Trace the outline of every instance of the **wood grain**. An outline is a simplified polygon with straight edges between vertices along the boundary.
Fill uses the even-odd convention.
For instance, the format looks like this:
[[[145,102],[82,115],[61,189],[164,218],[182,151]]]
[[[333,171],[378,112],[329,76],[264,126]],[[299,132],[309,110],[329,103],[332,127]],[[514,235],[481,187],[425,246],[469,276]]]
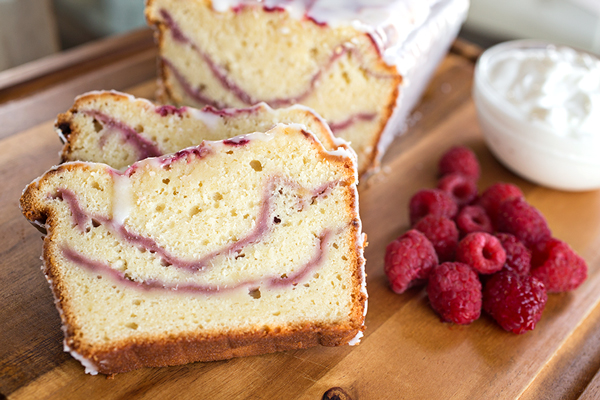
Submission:
[[[359,185],[361,214],[370,245],[366,250],[369,298],[366,336],[358,347],[316,348],[210,363],[197,363],[178,367],[138,370],[109,379],[85,375],[80,364],[62,351],[62,333],[48,286],[40,271],[41,235],[19,214],[18,201],[22,188],[57,161],[60,144],[48,120],[30,128],[15,126],[16,131],[1,137],[0,174],[4,186],[0,194],[0,242],[2,295],[6,306],[0,310],[0,393],[12,399],[50,398],[55,399],[206,398],[214,399],[249,398],[319,399],[330,387],[342,387],[353,399],[452,398],[494,399],[575,398],[582,393],[589,398],[597,397],[600,347],[600,294],[596,289],[600,284],[600,191],[568,194],[539,187],[516,177],[494,159],[483,141],[470,95],[474,56],[450,54],[440,67],[413,118],[409,130],[394,142],[384,158],[381,172]],[[518,183],[529,201],[545,213],[555,236],[568,241],[590,264],[590,278],[573,294],[551,295],[542,320],[535,330],[524,335],[507,334],[485,316],[467,327],[441,323],[429,306],[422,290],[415,288],[400,296],[389,290],[382,268],[385,245],[408,228],[407,203],[416,190],[436,185],[436,161],[449,146],[466,143],[478,154],[484,172],[479,184],[481,190],[497,180]],[[147,80],[130,91],[150,98],[154,90],[154,83]],[[78,85],[67,82],[64,90],[74,90]],[[39,100],[23,107],[43,107]],[[100,85],[109,77],[98,77]]]

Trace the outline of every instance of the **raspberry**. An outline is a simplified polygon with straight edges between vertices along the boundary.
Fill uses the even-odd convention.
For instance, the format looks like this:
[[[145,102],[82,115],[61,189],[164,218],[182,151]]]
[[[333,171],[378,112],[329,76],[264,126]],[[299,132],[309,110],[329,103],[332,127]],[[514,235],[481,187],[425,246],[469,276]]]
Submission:
[[[484,209],[479,206],[475,205],[473,206],[466,206],[461,209],[456,218],[456,224],[462,236],[475,232],[480,232],[493,233],[493,228],[490,219]]]
[[[449,218],[453,218],[456,214],[458,210],[457,205],[449,194],[439,189],[426,189],[418,192],[412,197],[409,203],[409,210],[411,226],[412,226],[422,218],[427,215],[431,214],[437,216],[443,216]]]
[[[505,201],[517,198],[523,198],[524,196],[521,190],[513,184],[500,182],[492,185],[483,192],[479,200],[479,205],[485,209],[493,224],[496,225],[497,217],[499,210],[501,204]]]
[[[514,272],[503,270],[493,275],[487,282],[483,292],[483,309],[493,317],[503,329],[517,334],[521,334],[533,329],[541,317],[547,301],[547,294],[543,283],[533,276],[520,276]]]
[[[531,249],[539,242],[545,241],[551,237],[551,232],[543,215],[534,207],[526,202],[525,198],[513,198],[515,199],[504,201],[500,206],[497,218],[497,230],[501,232],[512,234],[524,243],[526,247]]]
[[[506,254],[497,238],[487,233],[481,232],[477,232],[469,234],[459,242],[456,254],[456,261],[467,264],[476,271],[483,274],[490,274],[500,270],[503,266],[506,260]]]
[[[410,287],[425,282],[434,266],[438,264],[438,259],[432,244],[421,232],[414,230],[410,230],[403,235],[399,237],[388,245],[386,249],[384,269],[387,276],[390,282],[392,290],[397,293],[402,293]]]
[[[439,171],[441,176],[442,176],[452,173],[459,173],[471,178],[472,180],[477,181],[480,175],[480,167],[476,155],[469,148],[462,146],[454,147],[447,151],[441,158],[439,162]]]
[[[444,176],[439,180],[437,188],[446,192],[451,195],[453,199],[459,206],[463,206],[472,202],[477,196],[477,186],[475,180],[459,173],[452,173]]]
[[[432,308],[440,315],[443,321],[452,322],[459,324],[468,324],[479,318],[481,310],[482,300],[481,284],[475,271],[465,264],[457,262],[445,262],[434,267],[431,273],[427,287],[427,291]]]
[[[455,223],[451,219],[444,217],[439,217],[432,215],[427,215],[415,224],[414,228],[424,234],[432,244],[437,254],[438,258],[441,262],[454,260],[456,248],[458,243],[459,233]]]
[[[506,262],[504,266],[504,270],[510,270],[521,276],[529,275],[531,267],[531,251],[525,247],[526,246],[513,235],[504,233],[499,233],[495,235],[499,240],[506,253]]]
[[[544,283],[548,292],[561,292],[573,290],[580,286],[586,280],[588,267],[584,259],[574,252],[570,246],[566,243],[557,239],[551,238],[540,249],[535,251],[534,263],[531,275],[537,278]]]

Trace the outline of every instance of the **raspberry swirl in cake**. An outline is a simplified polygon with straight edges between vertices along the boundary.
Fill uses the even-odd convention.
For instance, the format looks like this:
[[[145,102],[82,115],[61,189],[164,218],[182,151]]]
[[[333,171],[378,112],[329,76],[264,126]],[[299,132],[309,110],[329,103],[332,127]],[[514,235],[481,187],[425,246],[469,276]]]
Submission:
[[[73,248],[66,246],[61,247],[62,254],[70,261],[92,272],[108,276],[123,284],[142,289],[154,289],[177,290],[206,293],[214,293],[239,289],[241,287],[257,286],[261,280],[265,280],[268,287],[280,287],[284,285],[296,285],[307,278],[309,272],[318,267],[324,256],[325,249],[334,232],[326,227],[314,241],[315,254],[296,271],[282,274],[276,277],[265,276],[250,280],[216,285],[203,285],[189,282],[190,277],[206,270],[219,261],[226,262],[228,258],[246,257],[243,253],[244,249],[262,241],[282,222],[281,215],[274,206],[274,198],[283,188],[306,194],[303,198],[297,195],[296,209],[301,212],[309,203],[313,204],[321,198],[327,196],[340,181],[332,181],[310,190],[300,187],[296,182],[277,176],[267,180],[263,193],[259,211],[253,228],[238,240],[193,260],[183,259],[172,253],[156,242],[152,237],[134,232],[123,223],[128,218],[113,207],[114,218],[90,214],[82,208],[77,197],[72,190],[59,188],[54,198],[65,201],[70,209],[74,226],[83,234],[102,225],[112,235],[116,235],[121,241],[157,256],[162,267],[177,268],[186,272],[172,282],[163,282],[156,278],[142,278],[138,282],[127,277],[127,271],[117,271],[104,261],[94,260]],[[120,183],[121,189],[115,192],[115,204],[128,202],[128,195]],[[116,181],[128,175],[127,171],[123,174],[114,171]]]

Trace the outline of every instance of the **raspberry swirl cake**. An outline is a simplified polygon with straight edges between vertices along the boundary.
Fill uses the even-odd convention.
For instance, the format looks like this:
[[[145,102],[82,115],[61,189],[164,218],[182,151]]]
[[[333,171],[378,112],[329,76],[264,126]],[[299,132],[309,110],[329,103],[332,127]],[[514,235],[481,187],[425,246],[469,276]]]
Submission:
[[[358,154],[360,174],[375,166],[394,136],[403,130],[407,116],[419,98],[434,69],[449,47],[466,15],[469,0],[263,0],[148,0],[146,10],[147,23],[156,28],[159,47],[160,101],[181,105],[211,105],[217,108],[244,107],[263,101],[276,108],[300,103],[310,107],[326,119],[335,134],[349,141]]]
[[[163,366],[244,356],[318,345],[333,346],[356,343],[362,334],[366,305],[363,240],[358,212],[356,164],[350,149],[326,150],[316,138],[296,125],[277,125],[267,132],[244,135],[223,141],[206,142],[171,155],[144,159],[121,172],[101,163],[69,162],[54,168],[28,186],[21,199],[22,212],[29,220],[48,231],[44,241],[43,268],[55,296],[65,332],[65,349],[81,362],[89,373],[115,374],[146,366]]]
[[[61,153],[61,162],[72,161],[82,161],[103,162],[117,169],[121,169],[147,157],[158,156],[175,152],[188,147],[198,145],[204,140],[222,140],[255,131],[264,132],[278,123],[296,123],[304,125],[306,130],[315,135],[328,150],[334,149],[340,146],[347,147],[347,143],[334,137],[329,128],[322,118],[306,107],[298,105],[275,110],[263,103],[248,108],[217,110],[209,106],[201,110],[185,106],[177,108],[171,105],[156,105],[147,100],[114,91],[93,91],[77,97],[73,106],[68,112],[58,115],[55,127],[61,139],[65,144]]]

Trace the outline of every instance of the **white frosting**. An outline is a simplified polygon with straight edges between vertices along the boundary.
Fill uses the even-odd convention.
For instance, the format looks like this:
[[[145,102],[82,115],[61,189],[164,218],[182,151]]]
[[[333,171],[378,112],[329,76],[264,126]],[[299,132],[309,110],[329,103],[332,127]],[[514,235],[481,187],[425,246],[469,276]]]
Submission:
[[[239,135],[225,140],[213,141],[205,141],[206,144],[215,149],[220,147],[225,146],[224,141],[232,143],[242,143],[246,141],[252,141],[256,140],[266,142],[270,141],[275,137],[275,133],[270,130],[266,132],[256,132],[245,134]],[[279,125],[285,125],[284,123]],[[294,125],[299,125],[298,123]]]
[[[600,138],[600,68],[600,60],[586,53],[578,52],[570,48],[553,46],[545,49],[513,49],[497,55],[493,60],[488,75],[491,86],[526,118],[552,128],[551,133],[561,136],[568,136],[577,139],[593,136]]]
[[[130,214],[133,204],[131,189],[131,185],[128,177],[120,174],[115,173],[113,176],[114,185],[113,200],[113,208],[112,213],[114,221],[122,226]]]
[[[359,331],[355,337],[348,342],[348,345],[352,346],[356,345],[360,343],[360,340],[364,335],[362,331]]]
[[[72,357],[79,361],[85,369],[85,373],[92,375],[98,375],[98,370],[95,364],[88,359],[87,359],[80,354],[70,348],[67,344],[66,339],[64,342],[64,351],[70,353]]]
[[[199,110],[195,108],[188,107],[187,110],[191,117],[201,121],[207,126],[209,130],[213,131],[217,129],[221,119],[220,115],[211,111]]]

